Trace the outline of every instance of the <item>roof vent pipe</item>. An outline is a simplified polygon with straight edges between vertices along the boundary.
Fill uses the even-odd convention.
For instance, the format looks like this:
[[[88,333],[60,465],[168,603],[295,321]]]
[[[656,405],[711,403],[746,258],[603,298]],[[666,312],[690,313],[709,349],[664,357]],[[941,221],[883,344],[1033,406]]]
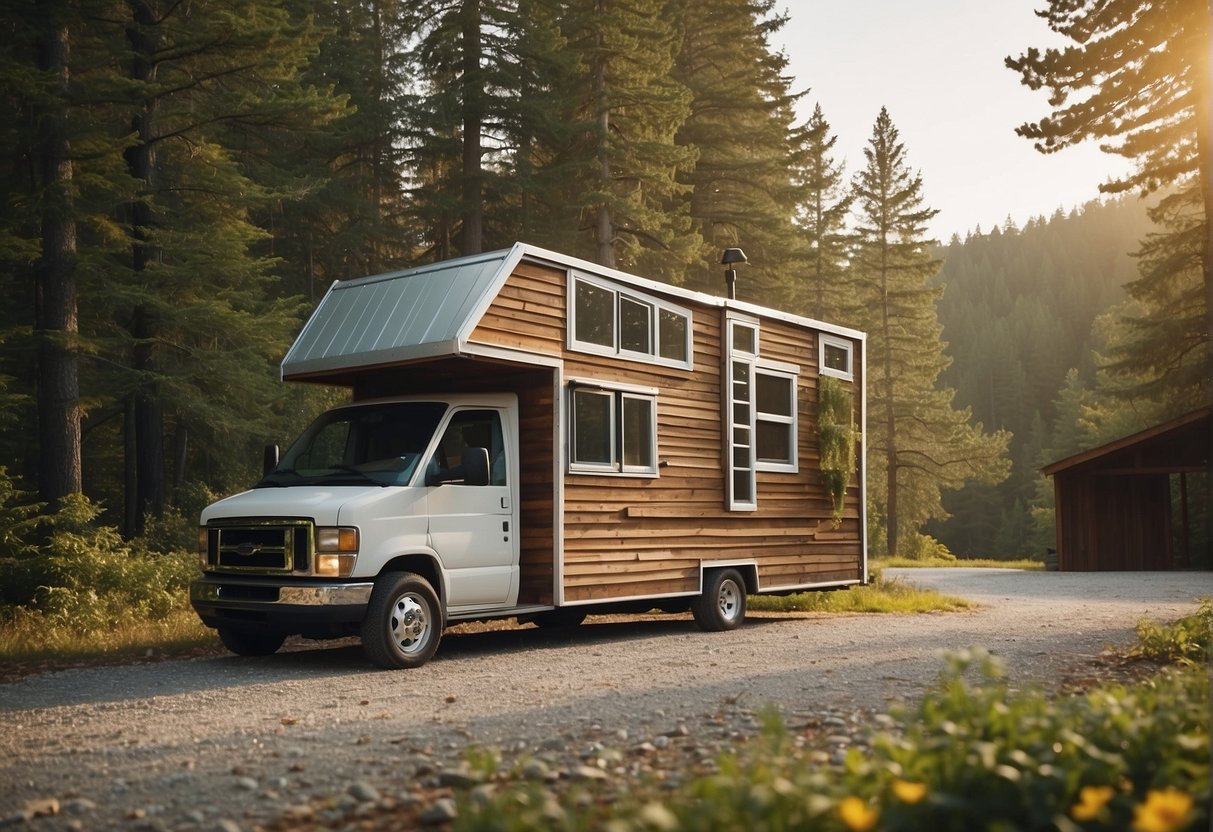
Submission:
[[[721,264],[726,265],[725,277],[728,300],[736,299],[736,271],[734,264],[748,262],[747,258],[742,249],[738,248],[726,248],[723,253]]]

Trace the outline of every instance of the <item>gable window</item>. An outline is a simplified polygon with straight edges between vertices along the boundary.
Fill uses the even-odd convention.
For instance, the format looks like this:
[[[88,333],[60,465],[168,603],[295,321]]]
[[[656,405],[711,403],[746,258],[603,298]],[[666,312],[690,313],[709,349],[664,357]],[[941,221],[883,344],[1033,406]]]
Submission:
[[[853,349],[851,341],[822,333],[819,336],[819,371],[821,375],[830,376],[849,381],[853,381]]]
[[[571,434],[569,468],[571,472],[583,473],[657,476],[656,391],[650,389],[601,386],[596,383],[575,381],[570,384],[569,398]]]
[[[691,311],[608,281],[573,272],[570,277],[571,315],[568,348],[577,351],[616,356],[667,366],[691,369],[693,361],[691,339]]]

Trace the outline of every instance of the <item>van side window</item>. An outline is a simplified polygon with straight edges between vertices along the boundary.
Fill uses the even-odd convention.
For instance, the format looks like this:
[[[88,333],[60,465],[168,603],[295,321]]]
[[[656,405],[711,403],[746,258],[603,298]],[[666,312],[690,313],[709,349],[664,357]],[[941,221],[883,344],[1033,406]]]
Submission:
[[[448,469],[460,464],[464,452],[467,448],[482,447],[488,449],[490,464],[490,485],[508,485],[507,457],[499,412],[494,410],[464,410],[454,414],[442,437],[430,465],[442,469]]]

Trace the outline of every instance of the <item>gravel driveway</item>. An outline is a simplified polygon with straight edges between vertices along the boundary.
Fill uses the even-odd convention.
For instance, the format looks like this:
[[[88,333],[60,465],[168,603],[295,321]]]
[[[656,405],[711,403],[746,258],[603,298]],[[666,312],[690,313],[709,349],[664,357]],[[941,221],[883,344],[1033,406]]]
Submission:
[[[978,610],[930,615],[825,616],[752,613],[738,632],[700,633],[687,616],[591,617],[582,627],[562,633],[525,628],[448,632],[434,662],[414,671],[373,671],[353,642],[327,647],[305,642],[269,658],[214,657],[52,672],[0,685],[0,824],[40,829],[251,829],[326,796],[341,795],[347,805],[395,794],[408,800],[411,784],[455,769],[469,746],[493,746],[518,757],[541,756],[553,766],[575,766],[589,748],[659,749],[677,741],[705,756],[756,732],[762,708],[775,704],[791,725],[811,723],[845,731],[880,715],[891,703],[914,698],[934,681],[940,668],[938,653],[980,644],[1005,661],[1014,680],[1047,684],[1081,667],[1109,646],[1132,644],[1136,622],[1144,616],[1165,622],[1192,611],[1201,597],[1213,596],[1213,573],[1056,573],[959,568],[884,572],[978,602]]]

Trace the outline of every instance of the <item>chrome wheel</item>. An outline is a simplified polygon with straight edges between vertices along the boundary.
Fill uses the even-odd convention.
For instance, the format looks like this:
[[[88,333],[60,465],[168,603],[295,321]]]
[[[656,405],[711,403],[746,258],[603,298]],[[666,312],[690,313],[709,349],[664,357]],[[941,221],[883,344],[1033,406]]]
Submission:
[[[397,599],[392,608],[390,626],[394,643],[399,651],[410,656],[423,651],[429,639],[432,627],[431,614],[426,601],[415,593],[410,592],[403,595]]]
[[[382,575],[376,580],[363,622],[361,635],[364,651],[375,665],[388,669],[417,667],[429,660],[437,649],[442,629],[442,612],[437,595],[426,577],[410,572],[390,572]]]

